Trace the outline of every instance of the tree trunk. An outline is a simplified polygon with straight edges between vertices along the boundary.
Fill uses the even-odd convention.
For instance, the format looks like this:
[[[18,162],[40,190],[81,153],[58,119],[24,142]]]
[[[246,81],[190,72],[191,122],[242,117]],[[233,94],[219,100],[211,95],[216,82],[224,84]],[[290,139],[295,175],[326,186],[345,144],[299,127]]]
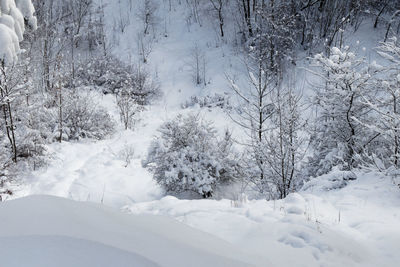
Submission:
[[[351,121],[351,111],[353,104],[354,99],[354,95],[355,93],[353,92],[350,98],[349,107],[347,111],[346,116],[347,123],[350,129],[350,136],[348,140],[348,150],[349,148],[348,157],[349,157],[348,162],[350,170],[353,166],[354,162],[354,149],[355,143],[354,145],[355,130],[353,125]]]

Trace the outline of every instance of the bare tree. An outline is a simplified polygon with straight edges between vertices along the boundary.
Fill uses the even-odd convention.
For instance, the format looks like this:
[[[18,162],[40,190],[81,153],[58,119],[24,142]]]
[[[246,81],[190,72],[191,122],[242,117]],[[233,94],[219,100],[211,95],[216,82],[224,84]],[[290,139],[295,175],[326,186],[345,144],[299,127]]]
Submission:
[[[202,83],[205,87],[206,85],[206,60],[205,53],[196,43],[192,49],[191,48],[190,55],[190,60],[189,64],[191,73],[194,81],[196,85],[201,85]]]
[[[13,112],[12,103],[18,90],[18,82],[15,76],[16,72],[15,65],[9,66],[11,67],[6,67],[4,60],[0,60],[0,103],[2,108],[5,130],[8,139],[12,150],[12,160],[17,163],[17,149],[15,133],[15,128]]]
[[[142,33],[138,33],[137,36],[137,45],[139,53],[140,58],[143,63],[147,63],[149,55],[151,54],[153,47],[153,39],[151,36],[147,35],[143,35]]]
[[[219,24],[220,33],[221,37],[224,37],[224,21],[223,10],[225,3],[226,5],[226,0],[209,0],[213,8],[217,13]]]
[[[270,98],[269,96],[275,85],[271,77],[265,70],[261,59],[260,57],[254,67],[247,63],[246,64],[248,77],[248,81],[245,85],[241,86],[235,83],[235,81],[228,77],[231,86],[239,101],[235,114],[230,115],[233,121],[239,125],[247,135],[249,139],[244,143],[249,153],[247,153],[250,172],[249,173],[249,177],[256,186],[260,185],[257,181],[263,181],[265,178],[265,164],[262,153],[261,146],[265,138],[265,135],[268,129],[268,119],[272,116],[273,110],[273,103],[270,102]],[[262,187],[258,189],[262,192]]]
[[[120,33],[124,33],[126,28],[130,23],[129,14],[128,12],[124,12],[124,7],[125,6],[121,5],[121,0],[118,0],[118,9],[119,15],[117,21],[114,21],[114,23],[118,25],[118,29],[122,32]]]
[[[133,129],[133,128],[135,124],[135,117],[139,112],[143,110],[143,106],[139,105],[133,95],[129,92],[125,90],[120,91],[116,96],[117,105],[119,110],[121,122],[123,123],[125,130],[129,129]]]
[[[158,6],[154,1],[155,0],[143,0],[142,5],[143,6],[140,6],[138,15],[141,20],[142,20],[143,26],[143,34],[146,35],[149,33],[150,26],[154,29],[157,24],[159,19],[158,18],[155,13],[157,12]]]
[[[55,88],[56,104],[58,112],[58,130],[59,134],[58,136],[58,140],[61,144],[63,137],[63,130],[64,132],[63,126],[63,122],[64,118],[63,117],[63,92],[62,92],[64,84],[64,76],[61,69],[62,62],[62,58],[60,54],[57,58],[57,61],[55,67],[56,69]]]
[[[390,18],[390,21],[389,19],[385,35],[384,42],[386,42],[388,38],[390,30],[391,30],[392,25],[395,21],[396,17],[397,18],[399,19],[399,25],[398,27],[400,28],[400,9],[399,9],[395,11]]]
[[[294,94],[293,85],[282,85],[271,92],[270,99],[274,111],[269,122],[269,128],[262,143],[262,157],[265,164],[266,175],[265,179],[261,181],[260,187],[266,192],[270,193],[270,198],[284,198],[290,193],[296,190],[301,182],[300,172],[299,169],[303,160],[307,146],[307,142],[306,137],[302,137],[301,132],[304,131],[305,122],[301,119],[301,96]]]

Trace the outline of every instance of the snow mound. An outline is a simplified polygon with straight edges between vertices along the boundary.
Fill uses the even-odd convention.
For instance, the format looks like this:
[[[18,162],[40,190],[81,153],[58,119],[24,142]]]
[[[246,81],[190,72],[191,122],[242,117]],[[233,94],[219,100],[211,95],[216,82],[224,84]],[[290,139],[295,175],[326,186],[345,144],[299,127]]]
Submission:
[[[240,267],[249,266],[262,266],[232,245],[206,233],[196,230],[169,218],[150,215],[135,215],[125,214],[97,204],[78,202],[57,197],[43,196],[32,196],[1,203],[0,208],[0,257],[2,261],[2,266],[38,266],[42,267],[51,266],[99,267],[104,266],[139,266],[143,267],[164,266],[182,267],[191,266],[236,266]]]
[[[356,174],[350,171],[344,171],[334,170],[327,174],[320,176],[316,179],[312,179],[303,186],[302,190],[309,192],[321,192],[339,189],[344,188],[348,183],[350,181],[356,180],[357,178]]]
[[[286,212],[289,214],[294,214],[301,215],[305,213],[305,200],[300,194],[296,193],[290,193],[285,199],[286,208]]]
[[[288,195],[286,199],[273,201],[257,200],[249,200],[238,206],[233,201],[225,199],[185,200],[169,196],[149,202],[136,203],[126,206],[125,210],[134,214],[153,214],[171,217],[195,228],[210,233],[239,246],[248,253],[252,253],[256,257],[264,260],[264,266],[294,266],[315,267],[326,266],[335,267],[339,266],[370,267],[380,266],[391,267],[398,266],[399,259],[398,246],[400,242],[400,195],[398,187],[392,183],[390,178],[378,173],[358,173],[352,174],[339,173],[325,176],[325,179],[315,179],[313,190],[302,191]],[[328,179],[336,179],[346,182],[347,186],[333,190],[325,190],[336,182]]]
[[[13,237],[0,237],[0,245],[2,261],[7,263],[7,267],[36,266],[56,266],[60,267],[81,266],[115,266],[114,263],[121,267],[128,266],[157,267],[159,265],[135,253],[121,250],[111,246],[107,246],[97,242],[74,238],[57,236],[23,236]]]

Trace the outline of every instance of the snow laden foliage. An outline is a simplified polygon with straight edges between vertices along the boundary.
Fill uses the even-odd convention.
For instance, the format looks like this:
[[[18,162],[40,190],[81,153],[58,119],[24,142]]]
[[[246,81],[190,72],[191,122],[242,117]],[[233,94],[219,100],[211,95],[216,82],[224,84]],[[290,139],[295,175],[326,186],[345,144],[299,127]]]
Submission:
[[[375,120],[364,123],[364,126],[375,134],[374,144],[376,148],[371,154],[370,158],[372,162],[378,169],[383,170],[393,168],[397,170],[399,168],[400,146],[400,138],[399,134],[400,126],[399,104],[400,96],[400,45],[397,38],[392,38],[385,42],[381,42],[376,51],[381,57],[385,64],[381,65],[373,63],[375,68],[379,70],[378,74],[374,79],[373,85],[375,89],[373,94],[363,95],[363,100],[374,114]]]
[[[317,176],[329,172],[333,166],[340,165],[343,170],[349,170],[357,166],[361,163],[360,155],[367,144],[371,134],[358,122],[369,120],[368,106],[364,102],[362,96],[368,93],[374,71],[366,62],[364,58],[360,58],[348,47],[341,49],[333,47],[330,52],[330,56],[325,56],[322,54],[317,54],[313,59],[314,64],[317,69],[315,73],[312,69],[311,71],[319,77],[321,81],[321,85],[315,85],[315,94],[314,103],[317,110],[317,116],[315,124],[315,129],[312,135],[312,146],[314,150],[314,156],[311,160],[310,165],[310,175]]]
[[[25,19],[29,25],[35,30],[37,26],[36,23],[36,19],[34,15],[34,8],[31,0],[0,0],[0,60],[6,64],[11,64],[15,61],[20,50],[19,43],[22,41],[25,30]]]
[[[152,100],[160,95],[159,87],[156,81],[154,81],[147,71],[142,67],[129,66],[116,58],[112,56],[102,57],[104,56],[96,56],[89,61],[80,63],[76,75],[78,85],[92,86],[95,85],[105,94],[109,93],[118,94],[122,92],[128,93],[139,105],[149,105],[151,100]]]
[[[111,117],[105,109],[99,106],[96,102],[92,100],[93,96],[88,93],[84,93],[68,92],[64,99],[63,120],[63,130],[66,140],[78,140],[84,138],[90,138],[100,140],[108,136],[114,132],[114,123]],[[57,128],[55,132],[59,132]]]
[[[151,145],[145,165],[153,171],[155,180],[169,193],[176,193],[192,191],[197,193],[205,197],[211,197],[215,189],[218,185],[230,183],[238,177],[238,172],[239,164],[237,160],[237,156],[232,148],[232,142],[230,134],[227,132],[222,140],[218,140],[215,129],[210,122],[202,120],[198,115],[191,115],[185,116],[179,115],[174,119],[165,123],[159,128],[160,136],[155,139]]]
[[[253,11],[254,21],[247,23],[251,24],[250,33],[248,38],[249,50],[249,55],[257,60],[262,60],[264,70],[276,75],[282,74],[282,70],[287,66],[289,62],[293,60],[295,41],[299,31],[298,26],[299,14],[295,12],[292,13],[297,7],[293,1],[285,1],[268,1],[271,3],[263,4],[254,2],[254,7],[250,7]]]
[[[198,96],[194,96],[190,97],[190,100],[187,100],[180,106],[184,109],[198,106],[201,108],[213,108],[217,107],[225,110],[229,110],[233,108],[230,102],[230,96],[227,94],[219,94],[215,93],[214,95]]]

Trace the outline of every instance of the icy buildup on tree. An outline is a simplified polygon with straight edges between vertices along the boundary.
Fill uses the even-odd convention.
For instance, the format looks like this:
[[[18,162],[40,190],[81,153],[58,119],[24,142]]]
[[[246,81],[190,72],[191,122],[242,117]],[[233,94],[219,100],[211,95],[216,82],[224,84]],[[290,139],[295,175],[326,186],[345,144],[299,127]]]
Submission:
[[[30,26],[34,29],[38,28],[37,27],[37,20],[35,16],[34,15],[35,10],[31,0],[15,0],[17,8],[18,8],[27,21],[29,25]]]
[[[0,60],[7,64],[15,61],[19,52],[19,43],[23,38],[23,34],[25,30],[25,19],[27,20],[30,26],[34,29],[37,27],[36,18],[33,14],[34,14],[34,8],[32,4],[31,0],[0,0]]]
[[[6,63],[11,62],[15,60],[18,52],[19,52],[19,45],[18,38],[14,31],[12,31],[9,27],[5,25],[0,23],[0,59],[5,61],[4,62]]]

